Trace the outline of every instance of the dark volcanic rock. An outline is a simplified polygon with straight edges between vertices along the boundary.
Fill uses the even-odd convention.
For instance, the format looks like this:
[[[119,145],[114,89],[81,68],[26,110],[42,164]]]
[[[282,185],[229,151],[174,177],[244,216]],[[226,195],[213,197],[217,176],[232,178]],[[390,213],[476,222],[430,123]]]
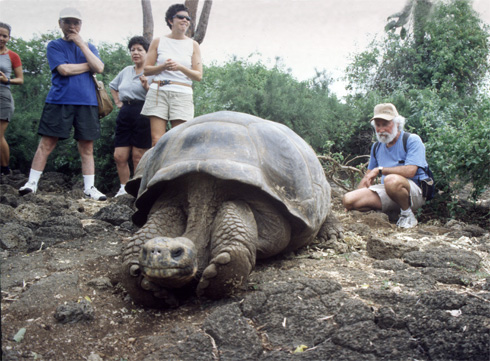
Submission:
[[[80,302],[71,301],[64,304],[58,306],[54,315],[54,318],[59,322],[63,324],[68,323],[76,323],[82,321],[90,321],[94,319],[94,310],[91,303],[85,300],[81,300]]]
[[[257,264],[245,289],[226,299],[215,301],[190,296],[176,309],[148,309],[135,306],[119,282],[122,248],[137,229],[130,221],[135,199],[129,195],[100,202],[84,199],[80,183],[73,185],[60,174],[44,174],[39,193],[19,197],[17,189],[25,183],[26,177],[18,173],[0,178],[0,256],[2,300],[2,361],[31,359],[54,360],[129,360],[158,361],[162,360],[225,361],[370,360],[375,361],[490,360],[489,328],[490,322],[490,279],[489,274],[490,235],[487,230],[457,221],[448,222],[443,228],[436,220],[429,225],[422,220],[414,230],[399,230],[381,213],[343,213],[340,199],[334,199],[335,210],[346,231],[344,246],[349,248],[347,254],[314,245]],[[22,328],[27,329],[22,343],[13,341],[12,337]]]
[[[473,252],[456,249],[439,248],[437,249],[432,249],[428,251],[418,251],[405,253],[403,256],[404,261],[409,264],[416,267],[459,268],[461,268],[471,272],[474,272],[478,270],[480,266],[481,258]]]
[[[99,210],[93,217],[94,219],[98,219],[109,223],[113,225],[120,225],[130,220],[132,215],[134,212],[129,206],[122,204],[111,204]]]
[[[21,225],[17,223],[7,223],[1,227],[0,238],[0,244],[1,248],[5,249],[9,249],[28,250],[28,246],[34,235],[31,229],[27,227]]]
[[[366,248],[369,256],[376,259],[380,260],[384,260],[396,258],[401,258],[405,253],[418,250],[420,246],[414,242],[405,242],[398,240],[393,240],[376,238],[372,238],[367,241]]]
[[[223,358],[232,360],[233,359],[251,360],[256,359],[261,355],[263,351],[260,338],[256,330],[251,325],[249,320],[242,316],[239,306],[235,304],[234,304],[219,307],[207,317],[203,325],[204,331],[212,337],[220,351],[220,354]]]
[[[72,297],[78,293],[78,275],[67,273],[57,273],[40,280],[34,284],[22,294],[18,301],[11,305],[10,310],[16,313],[27,316],[34,316],[42,310],[53,308],[63,297]]]

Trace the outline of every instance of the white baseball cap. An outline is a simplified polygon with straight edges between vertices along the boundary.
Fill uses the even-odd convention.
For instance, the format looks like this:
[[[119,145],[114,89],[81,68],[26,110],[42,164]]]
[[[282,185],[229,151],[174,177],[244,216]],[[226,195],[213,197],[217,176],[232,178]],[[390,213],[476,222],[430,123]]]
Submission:
[[[80,20],[82,20],[82,18],[81,14],[77,9],[73,8],[65,8],[60,11],[59,19],[72,18]]]

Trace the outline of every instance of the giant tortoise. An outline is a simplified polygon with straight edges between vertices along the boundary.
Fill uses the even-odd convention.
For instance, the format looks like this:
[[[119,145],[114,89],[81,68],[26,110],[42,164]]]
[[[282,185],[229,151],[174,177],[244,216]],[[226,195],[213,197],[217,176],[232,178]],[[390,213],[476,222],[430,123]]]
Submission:
[[[180,293],[192,293],[211,298],[224,297],[246,284],[249,275],[255,267],[256,259],[262,259],[299,248],[311,242],[320,231],[325,235],[337,234],[331,212],[330,187],[314,151],[305,141],[285,125],[242,113],[223,111],[198,117],[169,131],[142,157],[134,177],[126,186],[127,192],[137,197],[133,222],[140,227],[123,251],[123,284],[135,302],[152,307],[170,307],[178,305]]]

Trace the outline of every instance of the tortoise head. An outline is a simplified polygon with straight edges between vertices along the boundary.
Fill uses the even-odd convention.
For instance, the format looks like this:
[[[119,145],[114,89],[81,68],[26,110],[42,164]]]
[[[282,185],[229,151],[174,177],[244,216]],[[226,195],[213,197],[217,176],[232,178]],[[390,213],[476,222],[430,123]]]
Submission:
[[[187,238],[183,237],[173,238],[161,237],[157,237],[146,242],[142,248],[139,257],[139,263],[141,267],[143,276],[152,282],[161,286],[175,288],[181,287],[190,282],[196,274],[198,267],[197,252],[194,243]]]

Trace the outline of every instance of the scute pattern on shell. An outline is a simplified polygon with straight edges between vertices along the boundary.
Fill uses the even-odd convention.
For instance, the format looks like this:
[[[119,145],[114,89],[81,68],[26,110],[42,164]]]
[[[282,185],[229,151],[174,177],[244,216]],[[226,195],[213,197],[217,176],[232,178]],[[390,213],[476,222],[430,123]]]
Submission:
[[[290,215],[304,223],[306,233],[316,233],[330,211],[330,187],[325,177],[323,169],[313,149],[300,137],[285,125],[246,114],[227,111],[223,111],[198,117],[171,130],[163,136],[153,148],[146,153],[140,162],[135,177],[127,184],[127,191],[138,197],[136,204],[138,210],[132,219],[139,225],[144,224],[154,202],[164,189],[165,182],[190,173],[206,173],[221,179],[238,181],[258,188],[285,206]],[[311,235],[297,235],[302,237]]]

